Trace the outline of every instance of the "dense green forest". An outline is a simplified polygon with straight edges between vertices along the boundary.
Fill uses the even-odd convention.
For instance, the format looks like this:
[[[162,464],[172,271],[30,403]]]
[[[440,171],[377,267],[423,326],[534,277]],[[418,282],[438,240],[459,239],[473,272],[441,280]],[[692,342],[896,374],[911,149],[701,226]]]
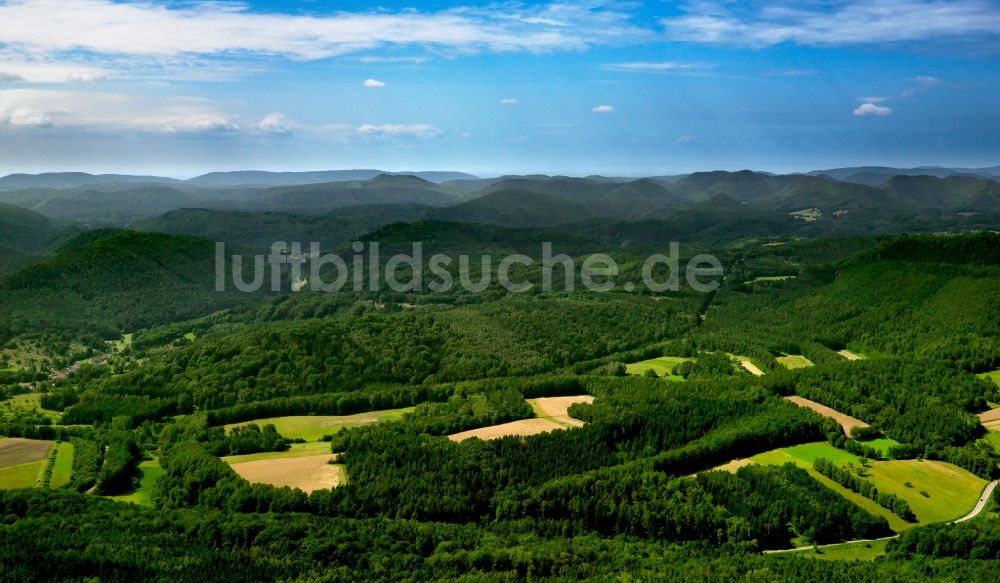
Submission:
[[[976,375],[1000,368],[1000,272],[994,235],[803,240],[715,249],[727,270],[721,289],[710,294],[558,291],[515,294],[493,287],[480,294],[435,292],[232,295],[212,292],[211,242],[193,237],[101,229],[68,241],[41,262],[0,281],[11,315],[0,330],[8,352],[30,352],[26,334],[58,348],[49,368],[1,371],[0,406],[10,405],[0,435],[65,441],[73,446],[72,476],[65,486],[0,491],[0,562],[3,580],[517,581],[522,580],[845,581],[995,580],[998,569],[997,519],[991,511],[960,525],[916,523],[920,508],[847,466],[825,456],[803,463],[750,461],[800,446],[819,447],[832,456],[939,460],[991,481],[1000,475],[1000,455],[978,415],[1000,402],[999,385]],[[423,221],[386,227],[362,239],[394,245],[430,236],[439,250],[518,251],[549,231]],[[309,491],[245,477],[246,464],[313,459],[343,471],[343,481]],[[899,517],[911,522],[874,562],[820,561],[822,549],[775,555],[761,552],[892,536]],[[797,394],[871,424],[849,435],[834,421],[784,399]],[[549,423],[545,432],[459,440],[454,434],[514,422]],[[701,197],[721,188],[718,175],[676,187],[683,196]],[[629,365],[670,356],[672,374],[629,374]],[[593,188],[587,206],[614,209],[613,189]],[[545,411],[542,398],[572,397],[566,417]],[[618,250],[626,280],[638,280],[638,257]],[[588,252],[593,240],[561,232],[571,254]],[[614,196],[663,196],[649,184],[638,183]],[[803,355],[812,366],[787,370],[779,358]],[[796,187],[778,179],[761,182],[763,202],[775,186]],[[48,374],[82,358],[86,361],[48,381]],[[296,436],[305,424],[319,428],[310,441]],[[564,184],[549,184],[546,196],[558,199]],[[837,352],[845,348],[865,357],[853,362]],[[685,257],[709,247],[703,243],[684,248]],[[876,451],[872,439],[891,443]]]

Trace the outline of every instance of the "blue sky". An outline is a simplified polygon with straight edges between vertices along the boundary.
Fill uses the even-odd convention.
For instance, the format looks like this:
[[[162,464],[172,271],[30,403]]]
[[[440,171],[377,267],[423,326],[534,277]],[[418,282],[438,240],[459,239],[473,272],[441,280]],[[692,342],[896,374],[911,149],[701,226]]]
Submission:
[[[424,2],[418,6],[401,2],[136,2],[104,0],[0,0],[0,173],[69,170],[195,175],[204,171],[253,168],[279,170],[375,167],[389,170],[452,169],[487,175],[528,172],[624,175],[665,174],[716,168],[791,171],[861,164],[994,166],[1000,163],[1000,3],[981,0],[850,0],[791,2]]]

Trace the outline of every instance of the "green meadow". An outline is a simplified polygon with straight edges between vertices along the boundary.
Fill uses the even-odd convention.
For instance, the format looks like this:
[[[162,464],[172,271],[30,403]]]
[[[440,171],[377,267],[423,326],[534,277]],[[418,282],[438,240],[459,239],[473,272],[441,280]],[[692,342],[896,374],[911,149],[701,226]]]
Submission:
[[[406,408],[369,412],[345,416],[289,416],[268,418],[226,425],[226,431],[230,431],[233,427],[254,423],[260,426],[273,424],[278,432],[283,436],[290,439],[303,439],[307,441],[318,441],[325,435],[333,434],[345,427],[354,427],[366,425],[386,420],[395,420],[414,409],[410,407]]]
[[[645,373],[649,370],[653,370],[658,376],[671,381],[684,381],[683,377],[674,374],[675,367],[684,362],[694,360],[690,358],[663,356],[626,365],[626,373],[632,375],[641,375]]]

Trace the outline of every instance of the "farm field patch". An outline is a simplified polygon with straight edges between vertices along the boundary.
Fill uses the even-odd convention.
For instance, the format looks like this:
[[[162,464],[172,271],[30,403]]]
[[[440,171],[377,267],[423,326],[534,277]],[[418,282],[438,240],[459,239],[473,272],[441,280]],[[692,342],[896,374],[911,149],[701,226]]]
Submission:
[[[235,427],[254,423],[262,427],[268,424],[273,424],[278,432],[283,436],[290,439],[303,439],[307,441],[318,441],[325,435],[333,434],[343,427],[355,427],[375,423],[380,421],[397,419],[414,408],[397,409],[368,412],[345,416],[289,416],[260,419],[232,424],[224,426],[227,432]]]
[[[57,488],[68,484],[72,476],[72,466],[74,454],[74,446],[69,442],[62,442],[57,445],[57,451],[55,460],[49,485],[50,488]]]
[[[856,427],[864,428],[870,425],[858,419],[839,412],[829,407],[802,397],[796,396],[787,396],[785,399],[801,407],[808,408],[825,417],[831,418],[838,422],[842,427],[846,435],[850,436],[852,429]]]
[[[998,386],[1000,386],[1000,370],[984,373],[977,375],[981,378],[993,381]]]
[[[570,416],[568,410],[570,406],[579,403],[592,403],[594,398],[590,395],[578,395],[580,396],[552,397],[529,399],[527,401],[535,411],[537,417],[553,421],[559,424],[574,427],[582,427],[585,423]]]
[[[566,426],[551,420],[542,418],[533,418],[465,431],[448,436],[453,441],[463,441],[474,437],[485,440],[494,439],[510,436],[529,436],[552,431],[566,429]]]
[[[232,464],[232,468],[243,478],[253,483],[262,483],[280,487],[286,486],[300,489],[307,493],[322,489],[328,489],[346,482],[346,473],[343,465],[328,463],[336,458],[330,453],[321,455],[267,459]]]
[[[680,364],[684,362],[694,360],[690,358],[663,356],[626,365],[626,373],[632,375],[640,375],[645,373],[649,370],[653,370],[659,376],[672,381],[684,381],[683,377],[674,374],[675,368]]]
[[[861,360],[865,357],[849,350],[844,349],[837,352],[846,359],[850,361],[854,361]]]
[[[858,443],[872,448],[880,452],[881,456],[886,456],[890,448],[902,445],[898,441],[888,438],[881,438],[866,440],[858,440]]]
[[[774,359],[779,363],[786,368],[792,370],[792,369],[807,368],[815,365],[805,356],[797,355],[785,355]]]
[[[324,453],[329,454],[331,449],[330,443],[325,442],[310,442],[304,443],[291,444],[290,449],[282,452],[267,452],[241,455],[227,456],[219,458],[231,465],[246,462],[263,460],[282,459],[296,457],[305,457],[319,455]]]
[[[50,450],[53,445],[52,441],[35,440],[15,438],[9,439],[0,439],[0,468],[14,466],[24,464],[31,462],[42,461],[46,459]]]

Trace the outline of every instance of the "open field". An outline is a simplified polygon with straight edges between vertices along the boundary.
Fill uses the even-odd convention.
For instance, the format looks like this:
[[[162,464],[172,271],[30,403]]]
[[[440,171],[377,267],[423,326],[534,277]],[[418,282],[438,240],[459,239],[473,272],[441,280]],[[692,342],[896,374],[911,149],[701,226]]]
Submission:
[[[404,414],[413,410],[413,407],[398,409],[369,412],[346,416],[291,416],[268,418],[226,425],[225,428],[228,433],[233,427],[254,423],[261,426],[273,424],[281,435],[290,439],[303,439],[307,441],[317,441],[325,435],[333,434],[343,427],[354,427],[371,424],[384,420],[392,420],[397,419]]]
[[[831,408],[813,401],[797,396],[787,396],[785,399],[801,407],[808,408],[825,417],[831,418],[837,421],[842,427],[846,435],[851,436],[851,430],[855,427],[868,427],[868,424],[858,419],[841,413]]]
[[[448,436],[453,441],[461,441],[475,437],[485,440],[494,439],[510,436],[528,436],[558,430],[566,429],[566,426],[551,420],[542,418],[533,418],[492,426],[469,430]]]
[[[74,452],[74,448],[71,442],[62,442],[57,445],[57,452],[49,485],[50,488],[57,488],[68,484],[72,476],[72,467]]]
[[[0,470],[0,489],[32,488],[40,486],[46,463],[44,460],[3,467]]]
[[[690,358],[665,356],[629,364],[626,365],[626,374],[639,375],[644,374],[647,370],[651,370],[655,371],[657,375],[671,381],[683,381],[683,378],[673,373],[675,368],[679,363],[694,360]]]
[[[994,430],[990,430],[978,441],[985,443],[991,446],[995,451],[1000,452],[1000,431]]]
[[[879,451],[882,456],[886,456],[890,448],[901,445],[898,441],[885,437],[868,440],[860,440],[857,442],[869,447],[870,447]]]
[[[789,554],[793,556],[823,560],[862,561],[870,561],[884,554],[888,540],[878,540],[869,542],[856,542],[822,547],[817,553],[810,547],[804,550]]]
[[[152,493],[155,482],[166,472],[161,467],[158,460],[147,460],[139,463],[140,478],[138,487],[129,494],[114,496],[109,496],[113,500],[138,504],[144,506],[153,506]]]
[[[988,429],[995,430],[1000,430],[1000,408],[995,408],[979,414],[978,416],[982,425]]]
[[[791,370],[792,369],[807,368],[815,365],[810,360],[803,356],[799,355],[786,355],[776,358],[776,361],[786,368]]]
[[[307,493],[322,489],[328,489],[344,483],[346,479],[346,473],[343,465],[328,463],[336,457],[328,453],[320,455],[259,460],[233,464],[232,468],[241,476],[251,482],[268,484],[279,487],[286,486],[300,489]]]
[[[283,452],[269,452],[221,457],[220,459],[231,465],[245,462],[265,460],[282,459],[296,457],[305,457],[323,454],[330,454],[331,448],[330,444],[326,442],[311,442],[307,443],[291,444],[291,448]]]
[[[8,419],[13,419],[20,415],[36,412],[49,419],[54,423],[58,423],[62,414],[61,412],[42,409],[40,405],[41,394],[37,393],[28,393],[26,394],[16,395],[4,401],[0,402],[0,421]]]
[[[837,352],[846,359],[852,361],[862,360],[863,358],[862,356],[847,349],[844,349]]]
[[[526,400],[532,407],[539,418],[550,420],[562,425],[574,427],[582,427],[585,423],[569,416],[568,409],[571,405],[579,403],[591,403],[595,399],[590,395],[581,395],[577,396],[539,398]]]
[[[50,450],[53,445],[53,441],[47,441],[15,438],[13,439],[0,439],[0,468],[14,466],[33,462],[46,460]]]
[[[908,501],[920,523],[947,521],[962,517],[975,506],[987,482],[963,469],[940,461],[894,460],[870,463],[869,478],[881,492],[893,493]],[[929,497],[921,496],[920,491],[928,492]],[[913,487],[904,486],[908,481]]]
[[[866,477],[881,491],[895,494],[909,503],[919,523],[949,521],[963,516],[976,505],[986,481],[954,465],[938,461],[892,460],[870,462]],[[860,458],[821,442],[773,450],[750,458],[753,462],[768,465],[775,465],[792,462],[808,470],[811,474],[822,482],[871,512],[889,519],[890,527],[897,531],[910,526],[867,499],[842,487],[814,471],[812,465],[816,458],[823,457],[837,464],[860,464]],[[920,493],[925,492],[930,496],[925,496]]]

